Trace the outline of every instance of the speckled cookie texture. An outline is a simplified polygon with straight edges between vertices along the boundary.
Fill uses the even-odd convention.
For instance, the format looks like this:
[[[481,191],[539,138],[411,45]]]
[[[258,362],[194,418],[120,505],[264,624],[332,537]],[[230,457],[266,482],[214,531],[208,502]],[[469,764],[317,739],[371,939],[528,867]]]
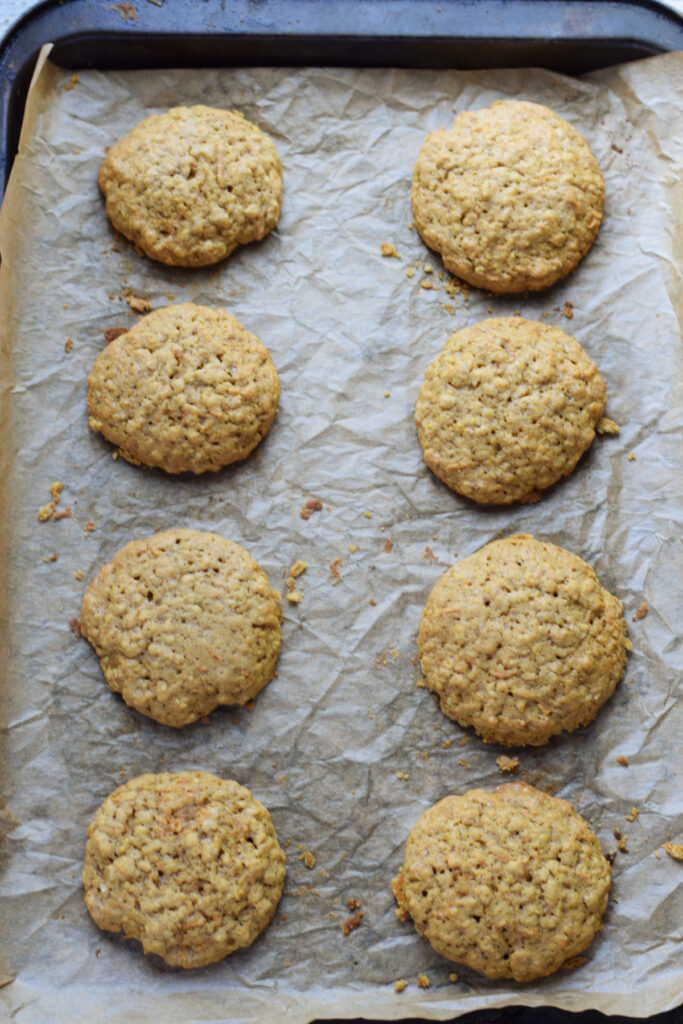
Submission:
[[[281,640],[281,616],[279,594],[271,588],[266,575],[253,558],[237,544],[209,532],[179,528],[126,544],[99,572],[83,595],[79,630],[98,652],[107,684],[133,708],[163,724],[179,728],[206,715],[219,705],[248,703],[273,677]]]
[[[452,334],[438,357],[429,366],[416,403],[415,420],[425,461],[437,477],[458,493],[481,503],[500,504],[538,499],[541,491],[571,472],[592,441],[606,404],[606,388],[600,372],[581,346],[559,328],[517,317],[490,319]]]
[[[477,789],[442,799],[423,814],[408,837],[403,868],[392,884],[402,918],[409,914],[419,934],[441,955],[468,966],[492,978],[510,978],[522,983],[547,976],[587,948],[600,925],[609,897],[611,870],[595,835],[569,802],[550,796],[524,783],[507,783],[490,792]]]
[[[266,347],[226,311],[188,303],[164,307],[141,318],[132,328],[109,343],[96,360],[88,379],[89,426],[115,445],[127,460],[173,473],[214,471],[248,456],[268,432],[276,414],[280,392],[279,377]]]
[[[84,897],[87,908],[98,927],[140,940],[146,953],[158,954],[170,965],[192,969],[216,962],[237,949],[250,945],[271,920],[281,895],[285,876],[285,858],[268,811],[248,790],[234,781],[221,779],[204,771],[142,775],[120,786],[99,807],[89,828],[83,874]]]
[[[542,745],[554,735],[590,723],[623,676],[629,645],[621,602],[602,587],[592,569],[577,556],[560,547],[520,534],[490,543],[450,568],[434,586],[422,616],[418,640],[419,655],[428,688],[438,696],[443,712],[463,726],[472,726],[485,741],[511,746]]]
[[[604,186],[599,167],[584,138],[571,124],[544,106],[521,100],[499,101],[490,107],[457,115],[452,127],[430,133],[419,154],[413,175],[412,204],[415,223],[425,243],[441,255],[447,270],[471,284],[500,294],[545,289],[572,271],[593,244],[603,216]]]
[[[282,183],[280,158],[272,141],[240,113],[200,105],[191,107],[176,107],[163,114],[149,116],[107,150],[97,181],[105,197],[107,213],[114,227],[148,257],[166,264],[191,267],[216,263],[227,257],[238,246],[262,239],[277,223],[281,207]]]

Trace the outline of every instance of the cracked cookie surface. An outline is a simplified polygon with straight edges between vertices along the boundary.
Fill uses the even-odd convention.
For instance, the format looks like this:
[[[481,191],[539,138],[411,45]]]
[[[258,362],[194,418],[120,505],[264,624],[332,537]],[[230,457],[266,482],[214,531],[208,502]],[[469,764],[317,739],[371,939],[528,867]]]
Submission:
[[[592,442],[606,403],[606,386],[596,366],[579,344],[559,328],[517,317],[489,319],[450,335],[442,352],[429,365],[416,403],[415,421],[425,461],[434,474],[454,491],[480,503],[499,504],[538,499],[539,492],[570,473]]]
[[[545,289],[571,272],[593,244],[603,216],[604,183],[596,161],[581,133],[547,107],[522,100],[497,101],[491,107],[459,114],[451,127],[430,133],[422,147],[414,169],[411,198],[415,224],[426,245],[441,254],[446,269],[471,284],[500,294]]]
[[[96,649],[108,686],[136,710],[164,724],[181,728],[225,704],[245,705],[272,679],[281,644],[280,596],[270,586],[266,574],[242,547],[213,533],[179,528],[124,545],[99,572],[83,596],[80,617],[80,632]]]
[[[148,117],[108,149],[97,180],[106,202],[106,209],[113,226],[149,258],[166,264],[191,267],[211,264],[223,260],[238,246],[262,239],[278,222],[282,191],[281,163],[273,142],[240,113],[199,105],[191,107],[176,107],[163,114]]]
[[[417,647],[428,689],[437,695],[443,712],[464,727],[472,726],[484,740],[509,746],[542,745],[554,735],[589,724],[612,693],[623,674],[630,645],[620,601],[601,586],[593,570],[577,556],[564,549],[525,535],[516,535],[490,543],[452,566],[434,586],[422,615]]]
[[[522,983],[547,976],[587,948],[600,925],[609,896],[611,871],[597,837],[569,802],[550,796],[523,782],[503,784],[491,792],[476,790],[443,799],[423,813],[408,837],[403,867],[392,883],[400,918],[411,917],[419,934],[441,955],[468,966],[492,978],[511,978]]]
[[[234,781],[221,779],[204,771],[142,775],[120,786],[102,803],[89,827],[83,875],[84,901],[95,923],[104,930],[118,931],[141,942],[146,953],[156,953],[171,965],[194,969],[217,961],[238,949],[250,945],[271,920],[281,895],[285,876],[285,858],[268,811],[248,790]]]
[[[280,394],[279,377],[266,347],[226,311],[188,303],[169,306],[144,315],[134,326],[109,343],[96,360],[88,378],[89,426],[115,445],[127,460],[173,473],[214,471],[248,456],[269,431],[276,413]]]

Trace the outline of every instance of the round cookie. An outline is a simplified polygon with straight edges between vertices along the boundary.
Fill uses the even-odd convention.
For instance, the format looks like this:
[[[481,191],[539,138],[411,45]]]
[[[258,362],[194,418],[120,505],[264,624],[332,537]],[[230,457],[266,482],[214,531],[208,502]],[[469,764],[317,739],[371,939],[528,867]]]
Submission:
[[[550,796],[526,784],[517,782],[499,786],[491,793],[478,789],[442,799],[423,814],[409,835],[402,870],[392,883],[400,918],[411,917],[419,934],[441,955],[468,966],[492,978],[511,978],[522,983],[549,975],[587,948],[600,925],[609,897],[611,870],[595,834],[567,801]]]
[[[451,567],[434,586],[422,615],[417,647],[428,689],[437,694],[444,713],[464,727],[472,726],[484,740],[509,746],[542,745],[554,735],[590,723],[621,679],[630,647],[620,601],[601,586],[593,570],[577,556],[557,546],[520,534],[490,543]]]
[[[193,267],[221,262],[238,246],[262,239],[277,223],[281,207],[282,184],[280,159],[272,141],[238,112],[200,106],[171,108],[167,113],[147,117],[108,150],[98,175],[98,184],[105,197],[107,213],[113,226],[149,258],[171,265]]]
[[[194,968],[216,962],[237,949],[250,945],[271,920],[281,895],[285,876],[285,859],[268,811],[245,787],[202,771],[142,775],[117,788],[101,805],[89,826],[83,875],[84,897],[87,909],[98,927],[140,940],[146,953],[156,953],[172,966]]]
[[[266,347],[224,309],[214,309],[189,303],[164,307],[141,318],[132,328],[109,343],[96,360],[88,379],[89,426],[115,445],[128,461],[162,469],[169,473],[215,471],[247,456],[267,434],[276,414],[280,390],[279,377]]]
[[[457,115],[452,127],[430,133],[420,151],[414,171],[411,195],[414,221],[425,243],[441,255],[447,270],[471,284],[500,294],[545,289],[569,273],[592,246],[603,216],[604,186],[600,170],[584,138],[568,122],[544,106],[525,101],[497,101],[490,107]]]
[[[592,441],[606,404],[606,388],[598,369],[578,343],[557,327],[515,317],[490,319],[452,334],[438,357],[429,366],[416,403],[415,420],[425,461],[434,474],[453,490],[482,504],[537,500],[540,491],[570,473]]]
[[[164,724],[179,728],[208,714],[219,705],[248,703],[273,677],[281,641],[279,594],[272,589],[264,572],[242,547],[213,533],[178,528],[127,544],[101,569],[84,594],[80,614],[80,632],[96,649],[108,686],[136,710]]]

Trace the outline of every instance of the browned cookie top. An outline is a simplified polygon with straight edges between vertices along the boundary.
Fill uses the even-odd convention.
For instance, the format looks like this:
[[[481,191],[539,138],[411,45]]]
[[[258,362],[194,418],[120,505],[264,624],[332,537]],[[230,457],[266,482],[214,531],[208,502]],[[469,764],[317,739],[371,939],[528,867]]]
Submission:
[[[544,289],[569,273],[591,247],[601,223],[604,203],[604,186],[600,170],[584,138],[568,122],[544,106],[525,101],[512,100],[493,103],[491,107],[459,114],[451,127],[430,133],[420,152],[413,175],[412,204],[415,223],[426,245],[440,253],[448,270],[471,284],[500,294]]]
[[[200,771],[141,775],[119,787],[99,807],[89,828],[83,876],[85,904],[95,922],[101,929],[120,932],[141,942],[146,953],[157,953],[170,965],[189,968],[205,966],[251,944],[271,920],[283,890],[286,860],[267,809],[238,783]]]
[[[166,114],[148,116],[108,150],[99,172],[98,183],[105,197],[107,213],[114,227],[150,258],[169,265],[198,266],[215,263],[227,257],[237,246],[261,239],[276,225],[280,211],[282,188],[280,159],[272,141],[238,112],[200,106],[171,108]]]
[[[403,867],[393,883],[400,918],[410,914],[417,930],[439,954],[495,978],[510,978],[522,982],[544,977],[587,948],[599,927],[608,899],[612,873],[595,834],[567,801],[550,796],[524,783],[508,783],[491,792],[476,790],[443,799],[423,813],[408,837]]]

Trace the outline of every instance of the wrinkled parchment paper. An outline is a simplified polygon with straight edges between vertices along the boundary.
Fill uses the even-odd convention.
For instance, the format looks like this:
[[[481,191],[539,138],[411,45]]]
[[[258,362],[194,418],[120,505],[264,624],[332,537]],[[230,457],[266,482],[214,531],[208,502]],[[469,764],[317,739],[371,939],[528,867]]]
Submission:
[[[70,74],[45,62],[33,85],[22,142],[0,223],[4,375],[2,417],[6,586],[3,696],[5,877],[3,1000],[17,1024],[51,1021],[264,1021],[343,1017],[445,1019],[476,1008],[518,1003],[647,1015],[678,1004],[683,976],[674,943],[681,918],[681,866],[660,849],[680,828],[680,722],[674,694],[681,667],[681,403],[683,55],[667,55],[574,80],[544,71],[231,70]],[[625,680],[592,725],[538,750],[520,750],[518,775],[571,800],[612,851],[615,827],[627,836],[628,853],[617,853],[611,904],[585,964],[529,986],[494,982],[442,959],[395,915],[390,888],[409,830],[426,807],[448,793],[504,782],[495,761],[502,748],[487,746],[444,717],[428,692],[417,687],[416,630],[429,590],[449,565],[497,536],[526,531],[576,551],[623,601],[633,645]],[[288,879],[276,920],[253,946],[208,969],[184,973],[142,956],[138,944],[98,931],[84,909],[80,884],[85,832],[96,806],[121,782],[141,772],[201,768],[245,783],[269,808],[288,856]],[[279,673],[250,710],[224,709],[178,732],[136,714],[107,689],[94,652],[68,628],[89,580],[123,543],[177,525],[212,529],[245,545],[284,593],[286,571],[299,558],[307,562],[299,606],[287,602]],[[409,192],[413,164],[426,132],[451,122],[454,112],[509,96],[547,103],[585,133],[606,178],[606,217],[595,246],[573,275],[551,290],[529,298],[448,293],[441,263],[411,228]],[[453,329],[516,310],[574,333],[599,366],[608,384],[608,415],[622,425],[620,436],[598,438],[576,471],[535,505],[485,509],[449,493],[424,466],[411,415],[424,370]],[[127,464],[86,427],[86,375],[102,346],[104,328],[133,324],[125,290],[157,308],[175,299],[224,306],[269,347],[283,383],[276,425],[254,458],[215,475],[175,479]],[[277,231],[213,269],[173,270],[139,257],[108,225],[95,179],[104,148],[148,113],[198,102],[239,109],[275,139],[284,167],[284,205]],[[65,483],[59,508],[72,507],[74,517],[42,523],[36,517],[55,479]],[[363,925],[343,938],[349,897],[362,900]],[[314,496],[325,507],[304,521],[299,509]],[[381,258],[380,243],[392,242],[401,258]],[[392,986],[401,977],[410,983],[401,995]]]

